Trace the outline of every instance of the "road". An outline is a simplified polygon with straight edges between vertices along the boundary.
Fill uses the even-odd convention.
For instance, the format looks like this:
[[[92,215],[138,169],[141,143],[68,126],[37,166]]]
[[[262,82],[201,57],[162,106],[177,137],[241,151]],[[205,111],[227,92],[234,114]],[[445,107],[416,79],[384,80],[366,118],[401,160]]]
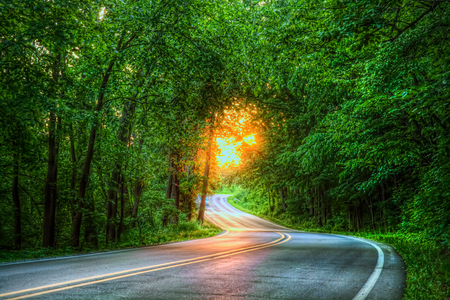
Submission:
[[[237,210],[225,202],[226,195],[216,195],[211,198],[206,215],[207,219],[224,229],[224,233],[215,237],[163,245],[62,258],[0,265],[0,299],[213,299],[387,299],[392,300],[401,299],[405,283],[405,275],[402,260],[391,247],[383,244],[336,235],[308,233],[291,230]]]

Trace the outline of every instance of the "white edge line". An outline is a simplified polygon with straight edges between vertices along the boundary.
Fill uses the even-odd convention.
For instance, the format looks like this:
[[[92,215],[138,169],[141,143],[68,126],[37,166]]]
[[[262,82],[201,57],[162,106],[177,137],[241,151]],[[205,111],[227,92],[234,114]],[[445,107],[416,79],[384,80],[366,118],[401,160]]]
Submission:
[[[371,275],[355,297],[354,296],[353,300],[364,300],[369,294],[376,283],[382,271],[384,264],[384,253],[382,249],[377,245],[376,244],[366,240],[348,236],[341,236],[351,239],[366,243],[372,246],[377,250],[378,254],[378,258],[377,263]]]
[[[372,273],[364,285],[357,294],[352,300],[362,300],[366,299],[376,283],[381,273],[384,266],[384,252],[379,246],[374,243],[364,239],[349,236],[333,234],[328,235],[332,235],[351,239],[356,240],[360,242],[366,243],[374,247],[378,251],[378,256],[377,263]],[[283,227],[290,230],[297,231],[303,233],[310,233],[297,230]],[[225,202],[229,205],[235,209],[237,209],[229,204],[226,200],[229,197],[225,197]],[[280,226],[280,225],[271,222],[260,218],[261,219],[270,223]],[[320,234],[325,234],[323,233],[317,233]],[[248,215],[255,216],[250,214]],[[327,234],[329,233],[324,233]]]

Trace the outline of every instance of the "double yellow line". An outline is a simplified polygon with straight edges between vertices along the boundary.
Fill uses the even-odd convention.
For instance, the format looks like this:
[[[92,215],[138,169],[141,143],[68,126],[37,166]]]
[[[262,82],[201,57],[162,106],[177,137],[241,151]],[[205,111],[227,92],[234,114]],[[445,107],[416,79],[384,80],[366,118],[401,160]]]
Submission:
[[[166,269],[178,267],[201,262],[218,259],[251,251],[253,251],[281,244],[286,242],[291,239],[290,235],[278,232],[277,232],[281,237],[274,241],[254,246],[246,247],[227,251],[194,258],[150,266],[117,272],[69,281],[38,287],[0,294],[0,297],[4,297],[31,292],[35,292],[30,294],[9,298],[10,300],[17,299],[22,299],[61,291],[108,281],[139,275]],[[219,237],[223,236],[229,233],[228,231]],[[46,289],[48,290],[37,292],[35,291]]]

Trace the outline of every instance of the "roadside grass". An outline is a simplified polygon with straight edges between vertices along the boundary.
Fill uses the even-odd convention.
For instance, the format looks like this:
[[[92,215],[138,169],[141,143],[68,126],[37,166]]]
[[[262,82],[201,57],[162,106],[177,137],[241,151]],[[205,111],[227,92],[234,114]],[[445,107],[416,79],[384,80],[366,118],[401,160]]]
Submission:
[[[209,237],[214,236],[222,232],[222,229],[204,220],[203,226],[195,222],[184,222],[177,225],[169,225],[163,228],[156,230],[141,232],[136,228],[130,230],[123,235],[120,242],[110,243],[106,245],[104,244],[98,248],[91,248],[85,247],[81,250],[71,247],[54,249],[48,248],[37,248],[18,250],[0,250],[0,262],[7,262],[20,261],[34,259],[52,258],[66,256],[103,252],[107,251],[156,245]]]
[[[372,232],[346,232],[334,230],[331,228],[319,228],[314,224],[314,220],[305,218],[305,219],[294,218],[285,214],[279,214],[275,216],[268,215],[245,207],[233,195],[226,198],[229,204],[238,209],[286,227],[303,231],[325,233],[331,233],[343,235],[351,235],[369,239],[391,245],[400,254],[404,261],[406,269],[406,288],[404,292],[404,300],[410,300],[433,299],[450,299],[450,254],[449,249],[432,240],[428,239],[423,235],[413,233],[393,232],[384,233]],[[234,194],[233,191],[228,191],[227,194]]]
[[[217,192],[216,190],[214,194],[234,194],[235,192],[235,190],[231,188],[223,187],[219,190]]]

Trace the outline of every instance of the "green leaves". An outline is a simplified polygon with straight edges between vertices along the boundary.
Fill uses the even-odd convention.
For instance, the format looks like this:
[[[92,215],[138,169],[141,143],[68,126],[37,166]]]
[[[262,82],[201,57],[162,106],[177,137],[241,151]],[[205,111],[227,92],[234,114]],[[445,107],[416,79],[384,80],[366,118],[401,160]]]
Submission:
[[[448,176],[436,175],[448,167],[448,159],[444,159],[443,153],[447,153],[449,104],[448,69],[450,54],[446,37],[449,23],[448,3],[436,2],[432,9],[417,2],[329,1],[322,3],[311,1],[289,1],[263,6],[261,10],[250,10],[241,26],[251,28],[243,39],[241,64],[251,62],[242,79],[247,97],[262,110],[258,116],[264,140],[261,151],[263,155],[251,157],[241,175],[245,186],[260,189],[260,185],[270,186],[288,186],[302,189],[306,201],[315,197],[312,191],[316,189],[322,190],[324,199],[337,212],[345,213],[361,205],[359,201],[372,201],[374,205],[364,204],[363,212],[367,215],[373,207],[385,216],[384,227],[414,224],[404,230],[432,230],[435,238],[449,235],[430,228],[441,228],[447,218],[441,213],[447,209],[448,196],[436,196],[441,192],[448,195]],[[432,205],[424,199],[433,198]]]
[[[195,158],[205,146],[205,131],[212,115],[220,113],[235,101],[256,106],[254,125],[260,128],[262,140],[260,153],[249,154],[241,175],[242,182],[258,190],[260,195],[268,188],[290,188],[301,193],[287,202],[298,213],[319,198],[336,216],[362,210],[365,225],[393,228],[400,226],[429,231],[433,237],[448,236],[445,213],[448,209],[449,169],[449,84],[450,48],[447,40],[449,3],[439,1],[425,5],[416,1],[288,1],[274,2],[156,1],[87,3],[82,1],[52,1],[16,0],[0,8],[1,42],[0,77],[1,132],[0,136],[3,174],[11,173],[11,163],[14,153],[19,153],[23,174],[37,178],[44,178],[48,131],[48,114],[52,110],[62,121],[58,137],[60,174],[71,174],[73,166],[80,167],[87,148],[87,132],[97,123],[98,132],[94,153],[90,197],[97,200],[97,211],[104,212],[104,200],[112,167],[121,159],[128,181],[139,174],[151,188],[145,191],[144,206],[149,212],[153,205],[163,205],[169,149],[178,150],[180,167],[199,166],[202,162]],[[61,221],[66,232],[70,226],[70,175],[61,175]],[[129,103],[136,105],[126,132],[134,139],[130,144],[121,143],[118,133]],[[184,170],[180,184],[184,192],[193,191],[200,177]],[[25,177],[28,193],[35,199],[42,199],[42,189],[39,180]],[[26,211],[37,206],[24,194]],[[7,180],[1,187],[2,193],[9,196],[10,186]],[[71,140],[75,143],[75,164],[71,158]],[[106,71],[111,63],[110,75],[104,85]],[[35,209],[27,219],[39,218]],[[374,225],[370,209],[375,209]],[[99,13],[104,7],[105,13],[100,20]],[[102,106],[96,108],[101,94]]]

